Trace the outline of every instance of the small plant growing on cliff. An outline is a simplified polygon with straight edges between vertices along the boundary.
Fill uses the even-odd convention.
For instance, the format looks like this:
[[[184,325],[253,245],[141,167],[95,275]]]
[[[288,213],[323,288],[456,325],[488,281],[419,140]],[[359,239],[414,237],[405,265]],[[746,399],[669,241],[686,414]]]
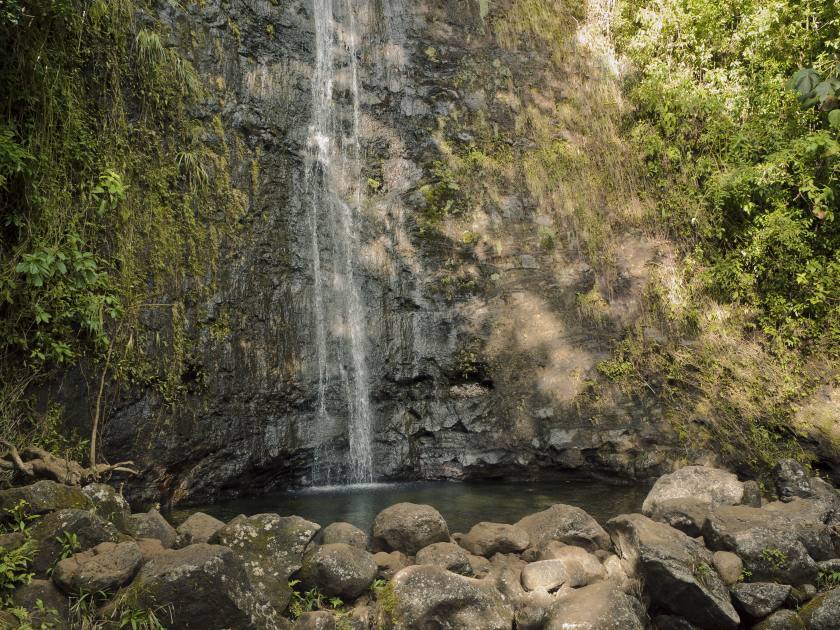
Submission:
[[[0,546],[0,610],[11,606],[13,593],[18,587],[29,583],[34,574],[28,570],[34,556],[34,546],[31,540],[27,540],[23,545],[7,551]]]
[[[699,582],[705,586],[707,586],[709,581],[712,574],[712,569],[706,562],[701,562],[695,566],[694,570],[694,574],[696,578]]]
[[[29,509],[30,505],[26,500],[20,499],[17,504],[5,511],[11,518],[12,523],[5,525],[4,529],[11,532],[26,533],[31,523],[40,517],[37,515],[30,514]]]
[[[759,557],[773,569],[777,571],[782,569],[787,565],[788,559],[787,555],[784,552],[777,548],[767,548],[762,551]]]
[[[73,532],[64,532],[55,538],[62,546],[59,561],[63,560],[70,557],[78,551],[81,547],[77,534]]]
[[[824,569],[820,569],[816,582],[816,585],[820,591],[826,591],[840,586],[840,570]]]

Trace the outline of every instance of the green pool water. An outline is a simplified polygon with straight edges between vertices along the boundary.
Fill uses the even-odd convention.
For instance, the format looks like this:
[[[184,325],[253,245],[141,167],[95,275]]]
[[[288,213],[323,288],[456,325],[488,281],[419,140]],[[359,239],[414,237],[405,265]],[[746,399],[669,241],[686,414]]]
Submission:
[[[432,505],[445,517],[451,532],[466,531],[477,522],[484,521],[512,523],[524,516],[544,509],[556,503],[570,504],[584,509],[601,523],[619,514],[638,511],[648,489],[637,485],[626,486],[591,480],[569,479],[549,482],[494,482],[472,483],[437,482],[390,483],[312,488],[292,493],[269,494],[174,510],[171,516],[175,523],[181,522],[193,512],[201,511],[226,521],[240,514],[275,513],[282,515],[298,515],[324,526],[341,521],[349,522],[365,530],[369,529],[375,517],[383,509],[400,501]]]

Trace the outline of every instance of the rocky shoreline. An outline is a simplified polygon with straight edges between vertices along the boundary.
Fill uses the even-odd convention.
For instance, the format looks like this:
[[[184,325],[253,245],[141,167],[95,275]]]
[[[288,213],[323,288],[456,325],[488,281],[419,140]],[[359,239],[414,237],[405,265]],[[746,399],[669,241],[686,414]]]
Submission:
[[[774,488],[764,488],[719,469],[690,465],[656,480],[639,514],[620,515],[601,526],[581,508],[559,504],[510,524],[480,522],[465,533],[451,533],[444,518],[431,506],[399,503],[380,512],[368,534],[345,522],[323,527],[299,517],[270,514],[239,516],[226,523],[197,512],[175,529],[157,510],[132,515],[127,503],[112,487],[98,483],[79,488],[46,481],[0,491],[0,507],[5,533],[0,534],[0,553],[7,569],[14,557],[25,560],[4,578],[0,576],[0,595],[8,603],[0,614],[0,627],[21,628],[131,627],[186,629],[381,629],[470,628],[509,630],[611,629],[710,630],[743,628],[828,630],[840,628],[840,492],[793,461],[782,462],[774,472]]]

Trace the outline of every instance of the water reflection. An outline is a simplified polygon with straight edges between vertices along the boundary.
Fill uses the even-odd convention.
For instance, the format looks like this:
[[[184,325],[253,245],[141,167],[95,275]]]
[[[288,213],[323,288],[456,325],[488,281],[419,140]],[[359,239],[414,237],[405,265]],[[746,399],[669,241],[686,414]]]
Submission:
[[[296,514],[325,526],[336,521],[347,521],[367,531],[378,512],[394,503],[405,502],[428,504],[438,509],[448,522],[451,531],[466,531],[478,521],[513,522],[528,514],[542,510],[558,502],[581,507],[602,523],[618,514],[638,511],[648,490],[640,486],[619,486],[596,481],[570,479],[548,482],[511,482],[462,483],[428,482],[319,487],[292,493],[272,494],[174,510],[172,520],[178,524],[194,511],[203,511],[226,522],[240,513],[248,515],[270,512],[286,515]]]

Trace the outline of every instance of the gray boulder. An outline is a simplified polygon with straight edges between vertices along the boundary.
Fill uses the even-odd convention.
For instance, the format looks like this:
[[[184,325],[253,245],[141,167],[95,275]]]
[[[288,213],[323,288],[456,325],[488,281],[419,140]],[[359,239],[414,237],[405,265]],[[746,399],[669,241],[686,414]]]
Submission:
[[[406,555],[398,551],[391,552],[378,552],[373,554],[373,558],[377,565],[377,573],[378,577],[388,580],[392,579],[395,574],[404,568],[412,564]]]
[[[255,627],[250,615],[259,607],[251,591],[249,577],[240,559],[227,547],[200,543],[177,550],[169,550],[153,558],[143,566],[125,595],[137,602],[138,607],[157,609],[167,607],[166,627],[170,630],[194,630],[200,628],[229,628],[233,630],[243,630]]]
[[[640,618],[641,604],[623,592],[613,583],[603,582],[565,592],[549,611],[545,630],[567,630],[571,628],[586,630],[643,630],[645,626]]]
[[[524,588],[529,591],[533,591],[539,589],[550,592],[555,591],[568,582],[568,574],[564,563],[560,560],[543,560],[527,564],[521,571],[521,581]]]
[[[31,537],[36,543],[36,551],[31,568],[37,576],[45,576],[60,559],[63,553],[77,551],[84,551],[105,542],[117,542],[121,536],[113,524],[103,519],[90,510],[62,509],[48,514],[38,520],[30,530]],[[71,540],[76,543],[76,549],[70,548]]]
[[[207,543],[220,530],[225,526],[225,523],[211,516],[201,512],[197,512],[192,514],[182,523],[176,529],[176,537],[175,546],[179,548],[198,543]]]
[[[128,533],[128,520],[131,513],[130,508],[126,499],[107,484],[93,483],[82,488],[82,492],[90,499],[93,504],[95,512],[104,519],[114,524],[120,532]]]
[[[743,563],[739,557],[733,553],[725,551],[715,551],[712,556],[714,566],[717,571],[726,585],[731,585],[735,584],[741,579],[743,568]]]
[[[143,557],[138,546],[134,541],[119,543],[104,542],[88,551],[76,554],[59,562],[52,573],[52,580],[68,595],[77,595],[81,592],[100,592],[112,593],[132,579],[139,568]]]
[[[69,627],[70,611],[68,598],[56,588],[54,584],[48,580],[34,579],[27,584],[21,586],[16,589],[13,596],[13,604],[28,611],[30,615],[29,622],[32,628],[49,628],[53,630],[63,630]],[[0,628],[4,627],[0,622]]]
[[[692,537],[700,536],[703,527],[710,513],[711,507],[709,502],[695,498],[676,498],[656,501],[649,515],[653,520],[665,523]]]
[[[597,557],[580,547],[553,542],[547,545],[540,555],[540,560],[556,560],[562,562],[566,571],[567,579],[566,584],[573,588],[589,585],[605,577],[606,572],[602,563]]]
[[[321,544],[327,545],[329,544],[342,543],[362,549],[366,550],[368,546],[368,535],[363,531],[350,523],[338,522],[329,525],[322,530],[321,535]]]
[[[736,609],[750,617],[756,619],[764,618],[782,606],[790,593],[791,587],[788,585],[773,583],[752,582],[737,584],[731,588],[732,596]]]
[[[324,595],[339,597],[346,600],[354,599],[366,591],[377,575],[377,565],[372,555],[363,549],[343,543],[335,543],[318,547],[305,555],[302,566],[297,575],[301,580],[303,589],[317,587]]]
[[[420,565],[430,565],[439,566],[458,574],[465,575],[472,575],[472,568],[470,560],[470,554],[461,547],[456,544],[447,542],[440,542],[431,544],[417,552],[415,560],[415,564]]]
[[[159,512],[154,508],[145,513],[132,514],[128,519],[128,529],[130,534],[136,538],[154,538],[160,540],[162,545],[168,549],[174,547],[177,537],[177,532]]]
[[[799,611],[800,616],[808,630],[838,630],[840,627],[840,588],[835,588],[825,593],[818,595]]]
[[[458,629],[474,628],[484,630],[510,630],[513,622],[513,612],[505,603],[500,593],[491,585],[483,581],[465,577],[449,572],[440,567],[426,565],[408,567],[397,573],[392,582],[391,593],[386,606],[380,603],[378,610],[378,627],[397,630],[417,630],[425,628]]]
[[[773,469],[773,476],[777,492],[781,501],[787,501],[795,497],[807,498],[813,496],[813,491],[810,479],[811,477],[801,463],[792,459],[786,459],[779,462]]]
[[[496,553],[518,553],[523,551],[530,545],[530,539],[527,531],[514,525],[486,522],[480,522],[472,527],[468,533],[459,540],[460,545],[474,555],[490,558]]]
[[[9,519],[7,511],[13,508],[22,500],[27,502],[29,514],[44,514],[58,510],[67,509],[75,509],[84,510],[91,509],[95,506],[80,488],[73,486],[69,486],[48,480],[43,480],[29,485],[0,490],[0,523]]]
[[[822,517],[819,512],[809,512],[804,508],[814,507],[812,503],[797,499],[793,502],[759,509],[745,506],[727,506],[714,509],[703,527],[703,537],[709,549],[735,552],[742,560],[746,570],[752,572],[752,579],[759,581],[777,581],[794,585],[813,582],[818,571],[809,551],[820,557],[830,553],[833,546],[831,529],[817,520]],[[801,506],[800,512],[794,510]]]
[[[336,630],[336,622],[335,615],[327,611],[313,611],[307,612],[300,615],[293,626],[293,630]]]
[[[440,513],[431,506],[408,503],[400,503],[387,508],[378,514],[372,526],[371,545],[374,551],[401,551],[409,555],[415,555],[420,549],[437,542],[448,542],[450,538],[448,527]]]
[[[753,627],[753,630],[806,630],[806,627],[801,618],[797,613],[792,610],[779,610],[774,613]]]
[[[697,630],[696,626],[685,619],[681,617],[673,615],[657,615],[654,619],[654,628],[657,630]]]
[[[582,547],[587,550],[606,549],[609,545],[609,536],[597,522],[582,509],[572,506],[561,504],[557,504],[544,511],[527,516],[520,520],[515,525],[528,533],[531,547],[539,547],[553,540]]]
[[[290,576],[302,566],[304,552],[321,527],[298,516],[281,517],[275,514],[259,514],[249,517],[239,515],[212,536],[210,543],[229,547],[243,563],[252,585],[274,609],[282,611],[287,607],[291,598],[291,590],[288,584]]]
[[[645,515],[651,516],[663,501],[675,499],[690,499],[703,502],[711,506],[740,504],[744,496],[744,487],[734,474],[719,469],[702,466],[686,466],[670,474],[664,475],[657,480],[643,503],[642,510]]]
[[[714,568],[711,553],[700,544],[679,531],[638,514],[618,516],[608,522],[607,526],[618,554],[629,571],[642,580],[652,601],[664,610],[685,618],[699,627],[714,630],[736,628],[740,620],[730,601],[729,592]]]

